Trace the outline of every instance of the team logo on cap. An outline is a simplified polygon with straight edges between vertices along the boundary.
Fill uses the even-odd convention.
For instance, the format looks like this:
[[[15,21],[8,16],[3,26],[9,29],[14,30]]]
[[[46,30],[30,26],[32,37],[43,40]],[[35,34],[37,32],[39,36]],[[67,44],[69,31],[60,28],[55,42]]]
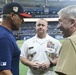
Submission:
[[[18,7],[14,6],[16,7],[13,7],[13,11],[16,12],[18,12]]]

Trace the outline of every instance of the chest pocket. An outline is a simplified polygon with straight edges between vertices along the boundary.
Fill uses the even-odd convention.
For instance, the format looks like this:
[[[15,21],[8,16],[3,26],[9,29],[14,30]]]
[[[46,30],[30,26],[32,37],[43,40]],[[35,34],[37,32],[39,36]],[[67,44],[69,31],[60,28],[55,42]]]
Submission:
[[[55,53],[55,49],[49,48],[48,47],[46,51],[45,49],[45,52],[47,56],[49,59],[50,60],[52,60],[56,58],[57,54]]]
[[[31,59],[35,56],[36,52],[36,51],[33,46],[32,46],[28,48],[28,56],[29,54],[28,58],[29,60],[33,60]]]

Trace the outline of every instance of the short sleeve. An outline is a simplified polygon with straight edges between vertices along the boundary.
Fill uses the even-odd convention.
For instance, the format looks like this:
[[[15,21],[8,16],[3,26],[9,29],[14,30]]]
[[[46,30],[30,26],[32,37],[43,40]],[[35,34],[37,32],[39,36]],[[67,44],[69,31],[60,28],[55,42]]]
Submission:
[[[13,45],[11,41],[8,39],[4,37],[5,38],[1,38],[0,41],[0,70],[2,70],[7,69],[5,70],[10,69],[11,69],[11,64],[13,51],[14,49],[13,50]]]
[[[28,47],[26,42],[24,42],[21,48],[21,52],[20,56],[27,57],[28,57]]]

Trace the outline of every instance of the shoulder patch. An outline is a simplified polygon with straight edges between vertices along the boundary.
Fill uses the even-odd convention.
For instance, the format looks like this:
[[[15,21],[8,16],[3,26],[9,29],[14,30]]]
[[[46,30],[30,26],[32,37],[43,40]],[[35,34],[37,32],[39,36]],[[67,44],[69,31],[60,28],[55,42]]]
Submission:
[[[7,62],[0,62],[0,66],[6,66],[7,64]]]

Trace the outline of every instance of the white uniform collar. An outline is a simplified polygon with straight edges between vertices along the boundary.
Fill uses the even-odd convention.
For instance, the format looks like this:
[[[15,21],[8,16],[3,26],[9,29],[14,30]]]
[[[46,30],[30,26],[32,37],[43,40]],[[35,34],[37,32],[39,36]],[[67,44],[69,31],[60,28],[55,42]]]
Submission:
[[[45,43],[48,39],[49,37],[48,33],[45,38],[41,39],[37,37],[37,33],[34,38],[34,42],[37,42],[41,44]]]

